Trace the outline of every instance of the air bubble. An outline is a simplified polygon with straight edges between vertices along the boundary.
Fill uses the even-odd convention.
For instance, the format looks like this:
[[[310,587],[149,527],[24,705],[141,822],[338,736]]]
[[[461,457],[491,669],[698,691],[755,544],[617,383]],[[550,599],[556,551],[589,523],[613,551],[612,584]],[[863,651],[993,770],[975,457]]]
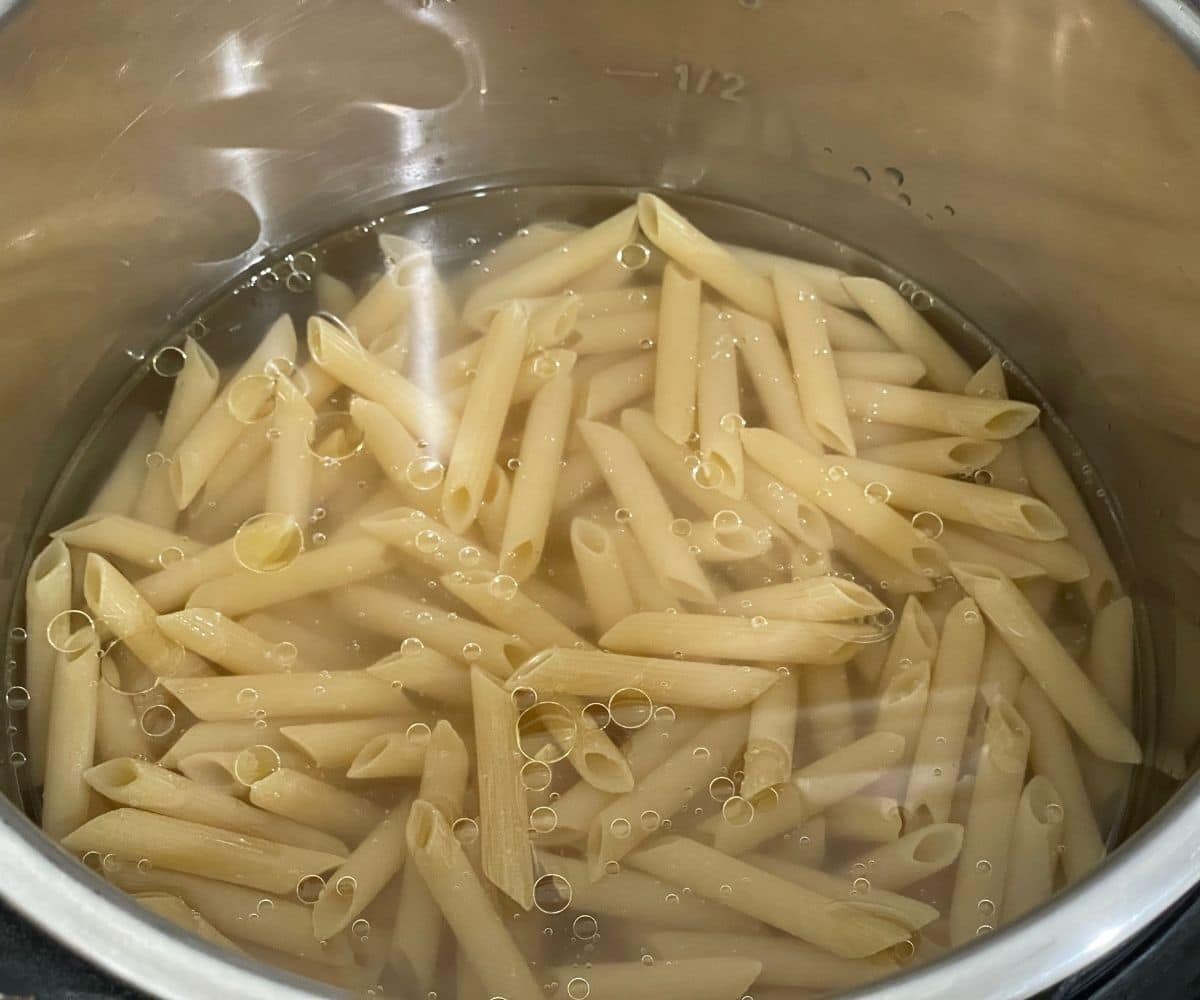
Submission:
[[[479,836],[479,825],[475,819],[468,817],[461,817],[453,822],[451,829],[452,833],[461,845],[468,846],[476,842]]]
[[[598,922],[595,917],[589,914],[581,914],[574,919],[572,926],[572,932],[575,938],[579,940],[592,940],[597,936],[598,930]]]
[[[712,525],[715,532],[719,534],[727,534],[737,531],[742,525],[742,519],[734,510],[724,509],[716,512],[712,519]]]
[[[886,504],[890,501],[892,494],[892,490],[887,484],[877,481],[871,481],[863,489],[865,499],[869,502],[877,504],[882,503]]]
[[[826,471],[826,478],[835,482],[843,480],[848,476],[847,470],[843,467],[839,465],[832,465]]]
[[[182,561],[185,557],[183,550],[176,546],[170,546],[157,553],[156,561],[160,567],[165,568],[175,563]]]
[[[151,705],[142,712],[139,722],[141,731],[150,738],[162,738],[171,733],[176,724],[176,715],[173,709],[166,705]]]
[[[699,760],[707,760],[711,755],[709,748],[702,746],[697,746],[692,751],[692,757]]]
[[[279,770],[282,763],[278,750],[266,744],[261,744],[246,748],[234,758],[233,771],[235,779],[241,784],[248,787]]]
[[[483,653],[482,646],[478,643],[471,641],[464,644],[461,651],[462,658],[468,663],[474,662],[480,659]]]
[[[337,411],[319,414],[310,424],[307,435],[307,444],[311,453],[324,464],[333,465],[350,459],[363,449],[365,438],[362,430],[347,412]]]
[[[565,706],[555,702],[539,702],[521,713],[517,722],[518,745],[523,755],[528,759],[539,759],[548,763],[554,763],[567,757],[575,745],[577,734],[577,726],[572,714]],[[549,742],[544,738],[549,735]]]
[[[871,183],[871,175],[867,168],[861,165],[855,165],[852,169],[852,174],[858,179],[866,183]]]
[[[641,827],[644,831],[653,832],[659,829],[662,821],[659,813],[654,810],[645,810],[640,814],[639,821]]]
[[[722,805],[722,815],[729,825],[735,827],[743,827],[749,824],[754,819],[755,807],[750,801],[738,795],[734,795],[726,799]]]
[[[49,622],[46,630],[47,640],[52,648],[61,653],[72,654],[81,652],[98,639],[94,622],[90,615],[80,610],[70,609],[58,613]]]
[[[294,643],[284,640],[272,646],[267,655],[272,660],[285,668],[289,668],[295,664],[298,658],[298,648]]]
[[[431,528],[421,530],[417,533],[414,539],[414,547],[420,552],[426,554],[432,554],[436,552],[441,544],[441,536],[437,531]]]
[[[618,264],[626,270],[634,271],[643,268],[649,263],[651,256],[651,249],[643,244],[635,242],[622,246],[618,251],[616,257]]]
[[[409,636],[404,639],[400,646],[400,651],[402,656],[409,657],[421,655],[425,649],[425,644],[419,637],[413,636]]]
[[[992,484],[994,477],[992,472],[986,469],[979,469],[973,474],[972,479],[977,485],[988,486]]]
[[[314,905],[326,885],[325,880],[322,876],[315,874],[303,876],[298,882],[296,888],[296,895],[299,902],[305,905]]]
[[[654,710],[654,720],[661,725],[667,726],[673,724],[676,720],[676,712],[671,706],[660,706]]]
[[[124,642],[120,640],[114,640],[101,651],[99,668],[101,680],[117,693],[130,696],[147,694],[159,684],[159,678],[131,653]],[[172,653],[177,650],[181,659],[184,651],[182,647],[170,646]]]
[[[687,518],[676,518],[671,522],[670,527],[672,534],[681,537],[687,537],[692,532],[692,524]]]
[[[930,293],[922,289],[916,289],[910,298],[913,308],[920,312],[924,312],[930,310],[934,304],[934,299]]]
[[[746,422],[742,414],[731,412],[722,415],[719,420],[719,428],[726,433],[736,435],[746,426]]]
[[[691,475],[694,482],[702,489],[715,489],[719,488],[724,478],[724,472],[720,464],[708,459],[704,459],[697,462],[691,469]]]
[[[729,777],[723,776],[713,777],[709,784],[709,793],[714,801],[722,803],[731,797],[736,793],[736,788],[733,781]]]
[[[357,918],[351,925],[351,932],[356,939],[360,941],[364,941],[369,937],[371,929],[371,924],[366,918]]]
[[[612,721],[611,714],[607,705],[599,702],[590,702],[583,707],[582,717],[597,729],[604,729]]]
[[[994,931],[994,926],[987,924],[980,924],[976,930],[976,936],[983,936]]]
[[[963,614],[963,621],[969,624],[974,624],[980,620],[979,612],[973,609],[966,609]]]
[[[985,874],[991,872],[992,868],[991,862],[986,859],[980,859],[975,866],[978,871]]]
[[[590,993],[590,984],[587,979],[580,977],[574,977],[568,981],[566,989],[567,995],[571,1000],[587,1000]]]
[[[539,877],[534,884],[534,904],[540,912],[548,914],[555,914],[563,912],[569,907],[573,894],[571,885],[567,879],[560,874],[548,873]]]
[[[518,712],[523,712],[532,707],[538,702],[538,696],[535,690],[526,686],[518,686],[511,691],[510,696],[510,700]]]
[[[488,584],[488,592],[494,598],[505,601],[511,600],[517,595],[519,588],[518,582],[511,576],[504,574],[498,574],[492,578]]]
[[[624,687],[613,693],[608,700],[607,706],[611,721],[621,728],[629,730],[638,729],[647,724],[653,716],[654,705],[646,692],[638,688]]]
[[[14,767],[20,767],[26,764],[27,758],[23,752],[13,750],[9,756],[9,763]]]
[[[979,900],[977,904],[977,908],[981,915],[988,917],[992,916],[996,910],[995,904],[992,900],[984,898]]]
[[[5,703],[8,708],[13,711],[23,711],[28,708],[30,701],[30,693],[27,688],[18,685],[9,688],[6,693],[5,698]]]
[[[750,623],[752,628],[758,629],[766,626],[769,624],[768,619],[764,616],[759,615],[751,618]]]
[[[1057,803],[1050,803],[1045,806],[1045,812],[1046,820],[1051,823],[1058,823],[1063,819],[1064,813],[1063,807]]]
[[[622,524],[629,523],[633,518],[633,513],[629,509],[622,507],[618,507],[614,512],[614,518],[617,523]]]
[[[557,828],[558,818],[554,809],[548,806],[539,806],[532,810],[529,817],[530,828],[534,833],[547,834],[552,832]]]
[[[238,423],[252,424],[271,416],[276,406],[275,380],[264,374],[250,374],[237,379],[227,388],[225,400],[227,410]]]
[[[868,878],[863,877],[859,877],[854,879],[851,885],[851,889],[854,894],[865,894],[869,892],[871,888],[871,884]]]
[[[920,511],[912,515],[911,522],[914,527],[929,539],[935,540],[941,536],[944,530],[944,523],[939,515],[931,511]]]
[[[420,746],[427,746],[431,738],[431,729],[425,722],[414,722],[406,730],[406,737],[410,744]]]
[[[614,837],[620,840],[628,839],[632,831],[632,825],[628,820],[622,817],[612,819],[609,826],[610,831]]]
[[[179,346],[171,345],[162,348],[153,355],[151,362],[151,367],[155,374],[165,378],[175,378],[181,373],[187,360],[187,353]]]
[[[406,480],[416,489],[420,491],[428,491],[436,489],[443,482],[445,470],[441,462],[433,456],[418,456],[408,463],[405,473]]]
[[[482,552],[478,547],[471,545],[467,545],[460,548],[458,555],[459,561],[462,566],[469,567],[474,567],[482,560]]]
[[[552,768],[542,760],[530,760],[525,762],[520,771],[520,775],[523,787],[531,791],[541,791],[546,789],[551,783],[553,776]]]
[[[248,518],[237,530],[234,536],[233,547],[235,559],[245,568],[253,572],[266,573],[277,572],[292,564],[304,550],[303,530],[293,517],[278,513],[262,513]]]

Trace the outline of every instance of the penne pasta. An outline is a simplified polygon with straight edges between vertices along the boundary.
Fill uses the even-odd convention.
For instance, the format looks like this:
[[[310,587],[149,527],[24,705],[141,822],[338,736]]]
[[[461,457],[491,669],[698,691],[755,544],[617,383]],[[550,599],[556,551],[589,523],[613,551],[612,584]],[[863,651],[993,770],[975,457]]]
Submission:
[[[93,851],[127,861],[146,859],[154,866],[276,893],[290,893],[303,877],[332,870],[342,859],[338,855],[285,845],[200,824],[130,808],[119,808],[96,817],[63,838],[62,843],[67,850],[78,853]]]
[[[694,1000],[725,1000],[743,995],[760,973],[761,963],[752,960],[721,957],[689,959],[667,962],[657,966],[640,961],[589,963],[584,971],[573,966],[550,969],[553,981],[562,984],[550,995],[555,1000],[568,1000],[586,989],[588,996],[600,1000],[650,1000],[655,997],[687,995]]]
[[[847,669],[844,664],[833,664],[805,670],[802,679],[805,714],[809,739],[818,753],[826,755],[853,742],[857,734]]]
[[[696,427],[697,367],[699,352],[699,336],[701,284],[696,276],[673,262],[669,262],[664,270],[661,299],[658,306],[655,369],[654,418],[659,430],[677,444],[684,444]]]
[[[868,626],[776,619],[763,622],[759,617],[748,619],[732,615],[714,615],[656,612],[639,612],[621,621],[600,638],[601,646],[620,652],[648,656],[673,656],[677,650],[687,657],[709,656],[772,663],[802,662],[807,665],[843,663],[854,655],[856,643],[872,641],[876,633]]]
[[[763,615],[769,618],[777,617],[803,621],[838,621],[862,618],[881,613],[886,606],[861,585],[839,577],[819,576],[811,578],[726,594],[718,602],[718,608],[725,612],[742,616]]]
[[[914,441],[880,446],[859,451],[859,457],[867,461],[937,476],[951,476],[970,475],[994,462],[1002,447],[1001,443],[962,437],[935,437]]]
[[[963,827],[957,823],[928,825],[894,840],[876,844],[843,866],[842,871],[850,878],[865,877],[870,881],[873,889],[896,890],[905,888],[948,868],[957,861],[963,842]]]
[[[958,527],[950,528],[944,527],[939,540],[952,560],[958,562],[976,562],[988,564],[998,569],[1012,580],[1023,581],[1046,575],[1044,567],[988,543]],[[1030,543],[1054,545],[1058,543]]]
[[[589,420],[598,420],[641,400],[652,391],[655,383],[654,357],[644,352],[640,352],[607,367],[590,377],[581,393],[580,415]]]
[[[858,309],[857,304],[842,285],[840,280],[847,275],[841,269],[738,245],[728,244],[724,247],[737,259],[755,272],[769,278],[777,267],[784,267],[812,285],[816,293],[824,302],[848,309]]]
[[[632,592],[623,570],[612,533],[605,528],[583,518],[573,518],[570,529],[570,542],[594,627],[601,633],[612,627],[616,622],[633,613],[635,606]]]
[[[249,793],[250,802],[259,808],[332,835],[348,843],[360,843],[376,828],[385,816],[384,811],[369,800],[292,769],[280,768],[252,783]]]
[[[1022,792],[1030,744],[1030,729],[1010,704],[997,698],[989,708],[985,725],[985,733],[966,821],[949,913],[950,942],[953,946],[965,943],[978,935],[980,926],[994,927],[995,915],[1002,911],[1007,865],[1016,813]]]
[[[417,718],[413,716],[390,715],[382,717],[345,721],[295,724],[280,727],[279,732],[284,742],[296,747],[316,766],[322,768],[345,768],[354,760],[365,746],[380,735],[405,733]]]
[[[901,350],[918,357],[925,366],[929,382],[944,392],[962,392],[971,376],[971,369],[940,335],[900,294],[885,283],[876,279],[863,277],[844,277],[840,283],[854,301]]]
[[[731,323],[711,305],[701,307],[699,357],[699,367],[697,379],[697,422],[702,463],[709,463],[705,473],[713,489],[731,498],[741,500],[744,495],[744,462],[739,432],[746,423],[741,415],[735,347],[737,338]]]
[[[315,461],[316,457],[309,439],[316,429],[316,413],[302,391],[287,378],[278,376],[275,385],[275,402],[272,420],[270,456],[268,460],[265,511],[287,515],[298,525],[306,524],[313,506],[312,497]]]
[[[849,378],[905,386],[915,385],[926,376],[925,364],[915,355],[892,351],[835,350],[833,354],[834,368],[839,378]]]
[[[161,432],[160,420],[153,414],[145,414],[112,468],[107,478],[97,491],[87,509],[88,514],[108,513],[125,515],[132,514],[149,470],[148,459]]]
[[[60,652],[55,663],[50,696],[41,820],[42,829],[50,837],[59,840],[86,821],[90,808],[90,792],[84,777],[94,761],[99,677],[99,646],[93,629],[74,632],[65,645],[74,652]]]
[[[755,317],[736,310],[733,314],[733,323],[737,336],[737,345],[743,357],[746,369],[763,409],[768,426],[811,451],[820,451],[820,445],[812,434],[806,421],[792,367],[771,325]]]
[[[202,608],[191,608],[155,618],[155,623],[159,631],[168,639],[232,673],[251,674],[282,672],[293,673],[312,673],[316,667],[302,659],[294,644],[272,643],[219,612]]]
[[[190,557],[202,550],[204,546],[170,530],[118,514],[89,514],[54,532],[52,537],[60,538],[73,548],[84,549],[136,564],[143,568],[158,569],[166,559]]]
[[[1058,792],[1050,781],[1042,775],[1036,775],[1026,784],[1019,801],[1014,819],[1003,892],[1003,921],[1014,921],[1048,900],[1053,892],[1063,834],[1063,812]]]
[[[791,359],[791,366],[808,430],[821,445],[843,454],[854,455],[856,450],[826,329],[826,319],[823,306],[811,286],[783,266],[773,272],[772,280]]]
[[[30,695],[26,721],[30,763],[34,787],[40,787],[44,781],[48,732],[54,673],[58,652],[51,644],[49,630],[56,617],[70,609],[72,598],[72,571],[70,555],[62,539],[54,539],[32,559],[25,582],[25,617],[26,637],[24,684]]]
[[[968,597],[954,605],[947,615],[933,668],[926,709],[913,753],[913,764],[904,804],[905,811],[917,825],[949,822],[955,783],[960,773],[971,710],[977,696],[986,630],[977,603]]]
[[[750,708],[749,731],[743,764],[744,775],[738,791],[743,798],[752,801],[768,790],[783,783],[791,775],[798,717],[799,682],[795,675],[789,671],[755,699]]]
[[[975,598],[983,612],[1063,717],[1093,753],[1104,759],[1134,764],[1141,760],[1141,750],[1137,740],[1098,690],[1066,652],[1055,636],[1012,582],[992,568],[978,564],[956,564],[952,568],[961,585]]]
[[[534,572],[541,560],[550,519],[553,496],[564,451],[573,396],[573,386],[569,375],[557,375],[541,389],[531,405],[524,427],[519,465],[514,480],[500,550],[500,569],[520,582]]]
[[[671,705],[723,709],[741,708],[751,702],[779,679],[774,671],[758,668],[618,654],[573,648],[553,648],[530,658],[511,675],[505,685],[510,691],[526,686],[541,694],[565,694],[607,699],[625,688],[652,690]]]
[[[878,843],[884,843],[898,839],[902,828],[901,810],[896,799],[887,796],[869,795],[856,795],[828,807],[825,813],[827,836],[838,839]]]
[[[1038,408],[1029,403],[959,395],[848,378],[841,382],[844,401],[850,416],[890,424],[987,441],[1001,441],[1013,438],[1029,428],[1039,416]]]

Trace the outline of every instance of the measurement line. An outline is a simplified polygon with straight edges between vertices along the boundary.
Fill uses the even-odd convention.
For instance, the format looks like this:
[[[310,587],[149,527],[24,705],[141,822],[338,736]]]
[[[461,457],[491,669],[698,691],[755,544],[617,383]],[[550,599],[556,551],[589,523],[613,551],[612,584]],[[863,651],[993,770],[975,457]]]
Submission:
[[[656,79],[660,77],[660,73],[658,71],[623,68],[605,67],[604,72],[605,76],[616,77],[636,78],[649,79]]]

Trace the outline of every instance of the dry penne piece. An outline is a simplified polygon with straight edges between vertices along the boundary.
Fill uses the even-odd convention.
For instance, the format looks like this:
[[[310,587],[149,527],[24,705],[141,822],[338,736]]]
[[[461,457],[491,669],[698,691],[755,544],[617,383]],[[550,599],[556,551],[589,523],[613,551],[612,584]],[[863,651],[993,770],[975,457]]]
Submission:
[[[500,569],[517,580],[524,580],[532,574],[540,562],[545,543],[553,496],[564,450],[573,395],[573,385],[569,375],[560,374],[547,382],[534,398],[525,422],[518,468],[515,475],[500,550]]]
[[[824,812],[827,834],[831,838],[879,843],[897,840],[902,828],[902,817],[899,805],[895,798],[878,795],[855,795],[832,805]]]
[[[483,872],[494,885],[525,910],[530,910],[534,901],[534,877],[521,771],[524,760],[518,741],[518,716],[515,705],[507,690],[476,666],[471,671],[477,762],[477,784],[480,796],[480,829]]]
[[[1029,780],[1021,794],[1014,821],[1004,884],[1002,915],[1003,922],[1012,922],[1048,900],[1053,892],[1063,838],[1063,810],[1058,792],[1050,781],[1042,775],[1037,775]]]
[[[490,323],[479,365],[488,375],[471,383],[446,470],[442,494],[442,513],[451,530],[464,531],[474,522],[483,503],[487,481],[493,467],[506,413],[512,402],[513,392],[529,338],[529,310],[521,303],[509,303],[499,309]]]
[[[671,259],[694,274],[740,308],[771,323],[778,323],[779,316],[770,281],[740,262],[726,249],[703,234],[678,212],[655,195],[644,193],[638,196],[637,211],[638,222],[645,235]]]
[[[347,778],[359,780],[418,776],[422,773],[427,747],[428,735],[423,728],[419,735],[408,731],[381,734],[370,739],[349,764],[346,774]]]
[[[606,873],[597,881],[591,880],[586,862],[575,858],[538,851],[537,858],[540,870],[562,876],[571,886],[570,909],[591,915],[599,914],[607,918],[631,921],[635,926],[707,931],[725,930],[760,936],[762,924],[711,902],[686,894],[672,894],[671,886],[647,874],[625,867],[615,873]]]
[[[168,748],[158,761],[162,766],[177,769],[181,760],[195,753],[240,751],[251,746],[268,746],[278,749],[286,748],[287,744],[278,725],[264,720],[233,722],[195,722]]]
[[[285,844],[341,855],[347,854],[346,845],[336,838],[320,831],[258,809],[238,799],[222,794],[160,766],[128,758],[118,758],[101,763],[85,772],[84,777],[89,786],[107,799],[118,804],[251,835]]]
[[[955,783],[959,775],[972,707],[977,697],[986,630],[978,605],[969,596],[955,604],[947,614],[933,668],[926,709],[913,753],[913,762],[904,802],[905,813],[918,825],[948,822]]]
[[[87,513],[102,513],[131,514],[148,473],[147,457],[154,449],[154,445],[160,434],[160,421],[155,414],[145,414],[113,465],[111,471],[88,506]]]
[[[878,634],[871,626],[781,619],[742,618],[738,616],[656,612],[637,612],[613,626],[600,639],[601,646],[620,652],[648,656],[673,656],[677,650],[687,657],[713,657],[785,664],[799,662],[809,665],[842,663],[854,656],[856,643],[872,641]]]
[[[943,519],[965,522],[1000,533],[1037,541],[1054,541],[1065,536],[1065,528],[1053,510],[1039,500],[995,488],[854,458],[844,458],[840,463],[850,477],[858,482],[869,495],[875,488],[883,500],[905,510],[933,512]]]
[[[274,391],[274,379],[267,366],[282,359],[289,363],[295,360],[296,336],[290,316],[285,314],[277,319],[250,356],[232,376],[223,389],[195,422],[171,454],[168,469],[168,482],[177,510],[183,510],[193,501],[217,466],[232,447],[247,424],[252,424],[266,415],[265,408]]]
[[[656,337],[654,419],[660,431],[677,444],[683,444],[696,427],[696,398],[701,282],[696,276],[674,262],[669,262],[664,271],[661,296],[658,306]]]
[[[826,329],[824,307],[812,288],[793,271],[782,266],[773,271],[772,280],[791,359],[791,366],[807,426],[811,434],[821,445],[843,454],[855,455],[855,446]]]
[[[650,415],[643,411],[628,409],[621,414],[621,430],[635,445],[638,452],[654,476],[672,491],[712,518],[726,510],[732,511],[745,524],[757,531],[768,530],[775,536],[779,527],[755,504],[745,499],[736,500],[700,483],[704,479],[698,456],[683,445],[677,445],[659,431]],[[751,483],[747,475],[747,487]]]
[[[389,961],[414,986],[425,989],[432,985],[436,976],[439,948],[443,934],[443,920],[439,909],[416,866],[408,864],[402,873]],[[418,798],[434,807],[451,823],[461,815],[470,769],[470,755],[461,738],[446,720],[440,720],[432,732],[421,778]]]
[[[127,892],[165,890],[181,897],[222,933],[239,940],[247,941],[303,958],[329,965],[348,966],[355,962],[347,936],[341,933],[319,942],[312,932],[312,908],[282,896],[265,896],[262,891],[185,873],[154,868],[144,871],[131,864],[123,864],[105,873],[107,878]]]
[[[648,556],[661,583],[675,596],[709,604],[716,598],[696,558],[688,551],[687,542],[670,531],[673,515],[633,441],[616,429],[590,421],[579,421],[578,426],[616,500],[629,514],[629,527]]]
[[[810,989],[820,992],[848,990],[883,977],[897,970],[896,963],[881,957],[862,959],[842,958],[800,940],[756,934],[740,934],[724,928],[710,931],[651,929],[648,934],[648,946],[651,954],[674,964],[687,965],[687,960],[707,956],[748,959],[760,962],[763,967],[754,981],[754,996],[761,995],[760,987],[784,987],[794,989]]]
[[[962,392],[972,374],[971,368],[945,341],[939,333],[895,290],[880,280],[864,277],[846,277],[841,280],[842,286],[854,301],[901,350],[920,358],[926,368],[928,380],[943,392]]]
[[[872,889],[895,890],[902,889],[947,868],[957,861],[963,842],[963,827],[957,824],[945,823],[926,826],[893,840],[876,844],[844,865],[841,871],[850,878],[866,877],[871,883]]]
[[[762,320],[740,311],[733,311],[733,322],[737,335],[737,345],[743,357],[746,369],[763,409],[767,425],[810,450],[819,451],[821,446],[813,436],[806,421],[791,365],[772,326]]]
[[[389,811],[346,859],[328,877],[312,908],[313,932],[318,939],[325,939],[347,928],[401,870],[407,857],[407,842],[404,833],[412,802],[406,799]]]
[[[991,464],[1000,453],[1002,446],[999,442],[981,441],[965,437],[933,437],[920,440],[881,446],[859,450],[859,457],[867,461],[938,476],[953,476],[970,474]]]
[[[791,883],[832,899],[852,900],[865,897],[868,902],[888,908],[916,929],[927,925],[938,918],[938,909],[916,899],[873,886],[865,889],[860,884],[856,886],[853,879],[844,875],[819,870],[763,853],[755,853],[744,856],[743,861]]]
[[[401,553],[373,537],[355,537],[301,553],[280,570],[268,573],[243,570],[210,581],[198,587],[188,600],[188,607],[206,607],[236,617],[302,597],[353,584],[385,572],[402,559]]]
[[[570,542],[583,589],[595,628],[602,633],[635,610],[633,595],[621,564],[612,532],[586,518],[572,518],[570,529]]]
[[[230,721],[259,718],[284,719],[369,716],[385,710],[406,715],[416,715],[416,710],[403,692],[364,670],[339,670],[308,674],[275,673],[271,674],[162,679],[163,686],[198,718],[207,721]]]
[[[406,831],[408,850],[425,883],[475,972],[492,996],[505,996],[508,1000],[539,1000],[541,992],[521,952],[516,946],[506,926],[493,908],[491,900],[451,830],[450,822],[429,802],[418,798],[411,810]]]
[[[133,862],[146,858],[154,866],[278,893],[291,893],[303,877],[332,870],[344,859],[340,855],[286,845],[205,825],[131,808],[119,808],[96,817],[63,838],[63,846],[73,852],[95,851]]]
[[[618,863],[660,829],[663,821],[672,819],[689,801],[696,789],[704,787],[735,759],[745,746],[747,735],[747,718],[745,712],[727,712],[707,723],[693,738],[695,746],[681,745],[657,767],[645,775],[631,791],[611,801],[592,818],[587,834],[586,853],[589,880],[595,882],[601,879],[614,861]],[[706,753],[695,752],[702,747]]]
[[[940,547],[887,505],[869,497],[861,485],[852,481],[838,458],[826,459],[806,451],[772,431],[757,428],[742,430],[742,441],[752,459],[800,495],[813,501],[820,509],[909,570],[929,577],[945,566],[945,556]]]
[[[29,693],[29,704],[26,721],[30,763],[35,787],[41,787],[45,772],[47,740],[54,672],[58,651],[50,642],[51,623],[62,613],[70,610],[72,595],[72,575],[71,558],[64,541],[55,538],[32,559],[25,584],[25,617],[26,639],[24,684]]]
[[[411,692],[444,704],[462,705],[469,704],[471,699],[469,673],[467,666],[450,658],[429,647],[403,650],[385,657],[367,668],[368,672],[403,691]]]
[[[744,495],[744,459],[739,432],[746,422],[741,415],[736,350],[736,333],[730,320],[713,306],[706,304],[701,307],[699,359],[697,382],[697,422],[703,474],[715,491],[739,501]]]
[[[1123,763],[1139,763],[1142,758],[1140,744],[1108,702],[1066,652],[1058,640],[1014,584],[1000,572],[984,565],[955,563],[951,566],[955,576],[966,591],[973,596],[984,614],[1082,741],[1099,757]]]
[[[834,350],[833,355],[834,368],[839,378],[850,378],[896,385],[909,386],[917,384],[926,374],[925,364],[915,355],[892,351],[848,350]]]
[[[737,815],[738,826],[722,815],[711,817],[699,826],[700,831],[712,839],[717,849],[729,854],[742,854],[777,836],[793,829],[830,806],[873,784],[892,767],[904,748],[903,739],[896,734],[876,731],[794,771],[787,782],[777,788],[777,798],[766,797],[757,803],[749,822],[741,822],[743,816]]]
[[[101,556],[91,553],[86,560],[83,579],[83,596],[99,623],[103,624],[148,670],[160,677],[199,677],[211,674],[212,670],[202,659],[166,638],[157,628],[155,614],[136,589],[115,567]]]
[[[778,675],[774,670],[723,664],[627,655],[583,649],[556,648],[544,651],[530,658],[511,675],[505,685],[509,691],[526,686],[541,694],[567,694],[607,699],[623,689],[640,688],[671,705],[719,709],[733,709],[746,706],[776,682]]]
[[[754,700],[750,707],[749,731],[743,764],[744,775],[738,791],[743,798],[752,801],[767,790],[783,783],[791,775],[798,716],[799,682],[794,673],[789,670]]]
[[[71,634],[65,644],[66,651],[58,654],[51,683],[41,821],[42,831],[58,841],[86,820],[90,812],[91,795],[85,776],[94,761],[99,679],[99,645],[94,628],[89,626]]]
[[[253,783],[249,795],[251,803],[259,808],[331,834],[348,843],[358,844],[384,818],[384,811],[367,799],[292,769],[281,768]]]
[[[670,835],[627,856],[629,865],[668,881],[687,886],[704,898],[715,900],[841,957],[865,958],[909,938],[916,928],[910,921],[887,906],[868,901],[834,899],[791,882],[692,840]],[[726,885],[734,887],[732,892],[723,891]]]
[[[333,605],[349,619],[372,631],[391,637],[402,643],[412,637],[433,650],[464,664],[478,664],[497,676],[506,677],[534,651],[527,643],[511,634],[434,607],[400,594],[378,588],[360,585],[340,589],[333,596]]]
[[[719,599],[717,606],[723,611],[744,616],[760,615],[807,621],[839,621],[867,617],[881,613],[886,606],[865,588],[858,584],[840,577],[820,576],[811,578],[726,594]]]
[[[1030,729],[1030,761],[1034,772],[1048,779],[1057,791],[1063,814],[1062,838],[1063,842],[1062,864],[1068,883],[1078,881],[1102,860],[1106,851],[1086,789],[1070,736],[1063,719],[1032,674],[1021,683],[1015,707]]]
[[[478,329],[484,328],[501,304],[509,300],[547,295],[565,286],[578,283],[576,279],[616,256],[617,252],[633,238],[637,222],[637,209],[631,206],[593,227],[569,235],[559,244],[484,282],[472,292],[463,305],[462,314],[468,325]]]
[[[1032,490],[1058,512],[1066,526],[1068,541],[1083,553],[1090,569],[1089,575],[1080,582],[1080,590],[1089,609],[1093,614],[1121,593],[1120,581],[1106,547],[1084,502],[1069,473],[1044,432],[1038,428],[1031,428],[1022,434],[1018,442],[1021,456]]]
[[[85,516],[52,533],[52,537],[60,538],[70,546],[95,552],[136,564],[144,568],[157,569],[173,558],[178,559],[194,555],[203,550],[204,546],[174,531],[118,514],[98,513]]]
[[[1013,438],[1030,428],[1040,414],[1037,406],[1022,402],[961,395],[843,377],[841,381],[843,399],[851,417],[988,441],[1001,441]]]
[[[984,739],[964,829],[964,839],[958,863],[949,912],[950,941],[952,945],[960,945],[976,937],[981,926],[993,927],[1003,907],[1003,895],[1014,824],[1023,786],[1030,745],[1030,729],[1010,703],[998,698],[990,705],[986,719]]]
[[[281,673],[310,673],[317,668],[301,658],[295,644],[272,643],[219,612],[205,608],[190,608],[155,618],[155,623],[159,631],[170,640],[232,673],[244,674]]]
[[[1046,575],[1045,568],[986,542],[959,527],[944,527],[938,538],[952,560],[958,562],[975,562],[990,565],[1005,573],[1011,580],[1023,581]],[[1029,543],[1034,544],[1058,544],[1054,543]]]
[[[686,995],[693,1000],[726,1000],[744,995],[761,972],[761,963],[751,959],[720,957],[675,960],[652,965],[639,961],[589,963],[585,969],[569,966],[550,968],[549,974],[560,987],[550,994],[551,1000],[570,1000],[586,990],[587,996],[600,1000],[651,1000],[651,998]]]
[[[323,768],[346,768],[371,740],[383,734],[405,732],[418,718],[414,716],[391,715],[383,717],[343,721],[286,725],[279,728],[280,738],[298,749],[316,766]]]

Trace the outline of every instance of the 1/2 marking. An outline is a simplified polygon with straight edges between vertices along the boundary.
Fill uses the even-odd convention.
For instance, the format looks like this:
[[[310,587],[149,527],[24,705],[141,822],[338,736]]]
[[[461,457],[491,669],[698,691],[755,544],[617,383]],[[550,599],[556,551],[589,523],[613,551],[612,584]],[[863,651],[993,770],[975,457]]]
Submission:
[[[746,86],[746,80],[741,74],[708,67],[693,67],[687,63],[679,63],[673,67],[677,89],[682,92],[700,96],[711,93],[721,100],[738,103],[743,100],[743,91]]]

